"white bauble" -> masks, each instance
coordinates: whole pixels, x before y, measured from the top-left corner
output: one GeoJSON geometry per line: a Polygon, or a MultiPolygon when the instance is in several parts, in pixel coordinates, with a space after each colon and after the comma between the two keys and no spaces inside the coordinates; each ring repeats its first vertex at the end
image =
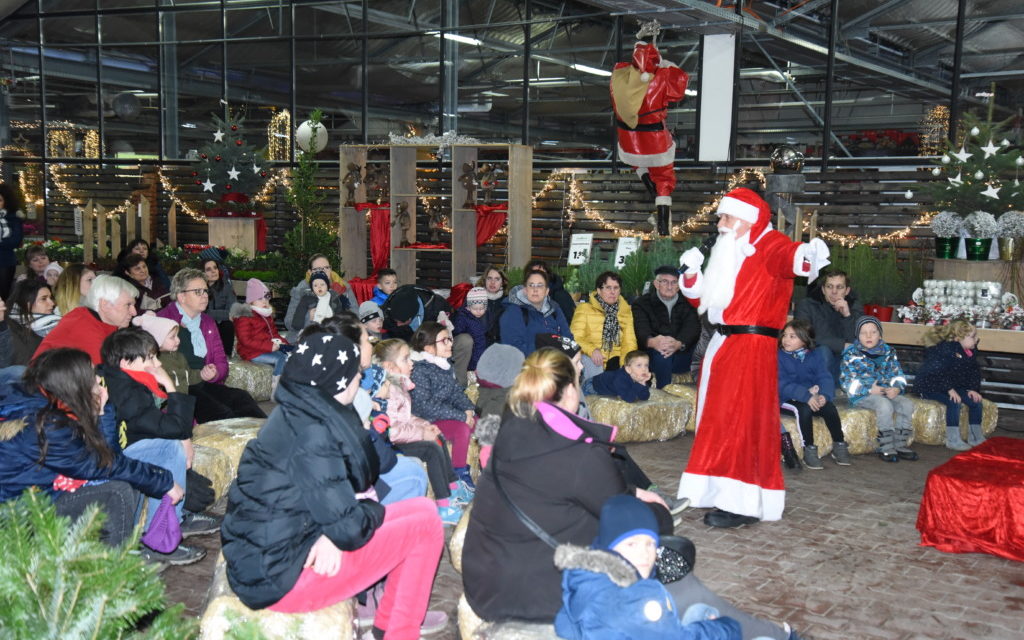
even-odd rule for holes
{"type": "Polygon", "coordinates": [[[980,170],[979,170],[974,174],[974,178],[980,180],[984,178],[984,172],[980,170]]]}
{"type": "MultiPolygon", "coordinates": [[[[303,151],[310,152],[309,144],[310,140],[313,136],[314,126],[312,122],[307,120],[297,128],[295,136],[295,141],[298,147],[303,151]]],[[[315,146],[314,153],[322,151],[327,146],[328,136],[326,128],[322,123],[317,123],[316,126],[315,146]]]]}
{"type": "Polygon", "coordinates": [[[1015,163],[1018,166],[1024,166],[1024,156],[1019,156],[1021,157],[1016,158],[1015,163]]]}
{"type": "Polygon", "coordinates": [[[977,127],[973,127],[970,131],[971,135],[974,136],[978,136],[980,133],[980,129],[977,127]]]}
{"type": "Polygon", "coordinates": [[[933,168],[931,172],[933,176],[940,176],[942,172],[940,168],[936,167],[934,168],[933,168]]]}
{"type": "Polygon", "coordinates": [[[950,156],[948,155],[943,155],[942,159],[941,157],[941,162],[944,164],[950,164],[951,160],[950,156]]]}

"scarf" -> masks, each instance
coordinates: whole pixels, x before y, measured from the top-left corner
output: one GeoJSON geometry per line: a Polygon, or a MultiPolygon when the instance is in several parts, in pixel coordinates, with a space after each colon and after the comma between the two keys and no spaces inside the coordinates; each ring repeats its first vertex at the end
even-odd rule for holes
{"type": "Polygon", "coordinates": [[[317,302],[313,318],[314,323],[318,323],[325,319],[334,316],[330,303],[331,301],[330,290],[322,296],[317,296],[317,302]]]}
{"type": "Polygon", "coordinates": [[[887,350],[887,346],[884,341],[880,341],[879,344],[871,348],[866,348],[857,340],[855,343],[856,348],[864,354],[874,359],[885,354],[887,350]]]}
{"type": "Polygon", "coordinates": [[[784,353],[793,357],[803,363],[808,352],[808,349],[804,347],[797,349],[793,351],[784,351],[784,353]]]}
{"type": "Polygon", "coordinates": [[[271,308],[260,307],[250,306],[251,310],[256,314],[264,318],[268,317],[275,311],[271,308]]]}
{"type": "MultiPolygon", "coordinates": [[[[153,375],[148,372],[122,369],[122,372],[137,382],[143,385],[159,399],[168,399],[168,394],[159,384],[153,375]]],[[[158,408],[161,403],[157,400],[158,408]]]]}
{"type": "Polygon", "coordinates": [[[505,295],[503,291],[493,292],[488,291],[487,296],[488,300],[499,300],[504,299],[505,295]]]}
{"type": "Polygon", "coordinates": [[[205,358],[208,350],[206,342],[202,332],[201,323],[202,314],[198,314],[194,317],[190,317],[185,312],[179,303],[175,303],[178,311],[181,315],[181,324],[189,331],[194,355],[199,358],[205,358]]]}
{"type": "Polygon", "coordinates": [[[595,298],[602,308],[605,314],[602,332],[602,350],[606,352],[610,351],[616,346],[620,344],[621,338],[621,330],[617,315],[618,315],[619,305],[618,299],[615,303],[610,305],[604,302],[595,291],[595,298]]]}
{"type": "Polygon", "coordinates": [[[443,370],[449,370],[451,367],[451,363],[448,359],[442,358],[434,354],[422,351],[413,351],[411,354],[411,359],[414,363],[417,362],[422,361],[434,364],[443,370]]]}

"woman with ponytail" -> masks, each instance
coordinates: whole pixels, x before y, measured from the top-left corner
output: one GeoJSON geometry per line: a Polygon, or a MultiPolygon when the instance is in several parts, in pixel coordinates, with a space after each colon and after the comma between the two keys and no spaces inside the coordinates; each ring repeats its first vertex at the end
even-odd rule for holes
{"type": "Polygon", "coordinates": [[[175,504],[183,497],[183,489],[173,482],[170,471],[123,456],[117,441],[113,407],[107,405],[107,394],[95,372],[89,355],[77,349],[59,348],[45,352],[33,360],[19,382],[0,387],[0,501],[15,499],[26,489],[35,487],[45,492],[54,500],[58,514],[78,518],[90,504],[99,504],[106,516],[101,535],[102,540],[111,545],[120,544],[132,534],[141,492],[152,497],[168,495],[175,504]]]}

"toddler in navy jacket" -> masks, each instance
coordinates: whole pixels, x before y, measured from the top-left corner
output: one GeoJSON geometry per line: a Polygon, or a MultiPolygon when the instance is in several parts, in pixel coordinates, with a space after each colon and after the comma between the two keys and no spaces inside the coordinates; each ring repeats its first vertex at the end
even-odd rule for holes
{"type": "Polygon", "coordinates": [[[622,368],[602,373],[584,382],[583,389],[584,395],[593,395],[616,396],[627,402],[647,401],[650,396],[650,389],[648,385],[652,377],[649,368],[649,356],[645,351],[635,350],[627,354],[622,368]]]}
{"type": "Polygon", "coordinates": [[[927,347],[923,363],[915,379],[914,390],[924,398],[938,401],[946,405],[946,446],[952,450],[964,451],[984,441],[982,430],[981,374],[977,356],[978,337],[976,328],[965,320],[956,320],[945,326],[937,326],[925,334],[924,340],[927,347]],[[963,441],[960,431],[960,415],[962,405],[968,406],[969,432],[967,443],[963,441]]]}

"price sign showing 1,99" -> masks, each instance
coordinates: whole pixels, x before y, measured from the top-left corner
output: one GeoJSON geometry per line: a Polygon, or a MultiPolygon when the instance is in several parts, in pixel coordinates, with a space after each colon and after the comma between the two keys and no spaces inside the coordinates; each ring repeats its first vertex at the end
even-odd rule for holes
{"type": "Polygon", "coordinates": [[[593,242],[593,233],[577,233],[571,235],[567,264],[570,265],[581,265],[588,262],[593,242]]]}

